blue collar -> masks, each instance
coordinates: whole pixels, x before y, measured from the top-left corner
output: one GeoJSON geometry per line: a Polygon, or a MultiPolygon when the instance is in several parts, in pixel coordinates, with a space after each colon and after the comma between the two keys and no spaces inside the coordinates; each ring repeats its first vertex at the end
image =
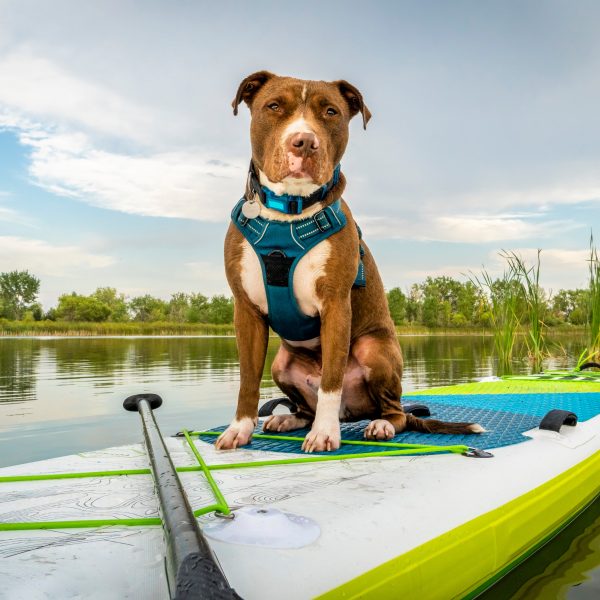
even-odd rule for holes
{"type": "Polygon", "coordinates": [[[249,182],[250,190],[258,194],[262,203],[268,208],[276,210],[285,214],[301,214],[303,210],[324,199],[329,191],[339,182],[340,168],[340,163],[335,167],[332,179],[324,185],[308,196],[297,196],[286,194],[278,195],[268,188],[260,184],[258,177],[255,171],[253,163],[251,161],[249,173],[249,182]]]}

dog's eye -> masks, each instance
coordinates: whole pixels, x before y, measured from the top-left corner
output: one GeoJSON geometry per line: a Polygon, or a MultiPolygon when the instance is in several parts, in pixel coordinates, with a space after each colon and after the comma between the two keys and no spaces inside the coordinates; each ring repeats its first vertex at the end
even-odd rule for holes
{"type": "Polygon", "coordinates": [[[277,102],[273,102],[269,104],[268,103],[268,108],[274,111],[278,111],[279,109],[279,105],[277,102]]]}
{"type": "Polygon", "coordinates": [[[326,110],[327,115],[333,116],[337,114],[337,112],[334,108],[330,107],[326,110]]]}

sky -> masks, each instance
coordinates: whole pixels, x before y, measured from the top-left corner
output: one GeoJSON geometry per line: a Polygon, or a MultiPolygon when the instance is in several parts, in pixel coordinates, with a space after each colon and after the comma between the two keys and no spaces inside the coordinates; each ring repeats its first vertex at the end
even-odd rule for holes
{"type": "Polygon", "coordinates": [[[230,103],[242,78],[258,69],[313,80],[346,79],[360,89],[373,116],[365,132],[355,118],[342,168],[349,182],[344,195],[377,261],[386,287],[406,287],[429,276],[446,275],[463,280],[469,271],[502,273],[501,249],[514,250],[531,262],[538,248],[542,248],[542,285],[551,290],[586,286],[590,231],[600,240],[600,6],[597,2],[511,1],[387,1],[221,2],[149,0],[60,1],[0,0],[0,271],[27,269],[41,279],[40,299],[47,309],[65,292],[89,293],[105,285],[132,296],[148,293],[167,299],[175,292],[229,293],[223,269],[222,248],[230,211],[242,193],[250,154],[248,109],[233,117],[230,103]]]}

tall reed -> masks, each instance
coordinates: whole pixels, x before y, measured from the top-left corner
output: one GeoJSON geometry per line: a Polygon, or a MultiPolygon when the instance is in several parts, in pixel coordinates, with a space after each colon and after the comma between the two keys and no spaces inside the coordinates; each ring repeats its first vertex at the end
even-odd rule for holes
{"type": "Polygon", "coordinates": [[[534,366],[534,371],[540,371],[543,358],[548,354],[545,337],[545,326],[544,319],[547,308],[545,294],[539,283],[540,275],[540,262],[541,249],[538,249],[535,265],[528,266],[522,257],[513,251],[509,252],[503,251],[502,255],[507,261],[510,267],[520,279],[527,312],[529,330],[527,338],[527,345],[529,354],[534,366]]]}
{"type": "Polygon", "coordinates": [[[590,236],[590,247],[589,270],[590,275],[589,288],[589,312],[588,317],[590,328],[590,357],[597,362],[600,361],[600,262],[597,249],[594,244],[593,235],[590,236]]]}
{"type": "Polygon", "coordinates": [[[517,273],[510,264],[509,269],[505,271],[500,279],[494,280],[484,268],[480,276],[470,272],[469,278],[489,301],[489,311],[494,341],[494,346],[498,356],[498,366],[499,374],[507,374],[511,372],[511,363],[519,321],[517,307],[520,295],[520,286],[517,273]]]}

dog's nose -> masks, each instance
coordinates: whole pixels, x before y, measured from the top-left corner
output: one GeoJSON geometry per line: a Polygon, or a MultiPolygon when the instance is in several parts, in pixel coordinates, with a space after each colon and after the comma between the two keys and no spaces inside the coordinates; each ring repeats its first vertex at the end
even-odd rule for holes
{"type": "Polygon", "coordinates": [[[288,139],[288,150],[297,156],[309,156],[318,151],[320,145],[317,137],[314,133],[306,132],[292,134],[288,139]]]}

